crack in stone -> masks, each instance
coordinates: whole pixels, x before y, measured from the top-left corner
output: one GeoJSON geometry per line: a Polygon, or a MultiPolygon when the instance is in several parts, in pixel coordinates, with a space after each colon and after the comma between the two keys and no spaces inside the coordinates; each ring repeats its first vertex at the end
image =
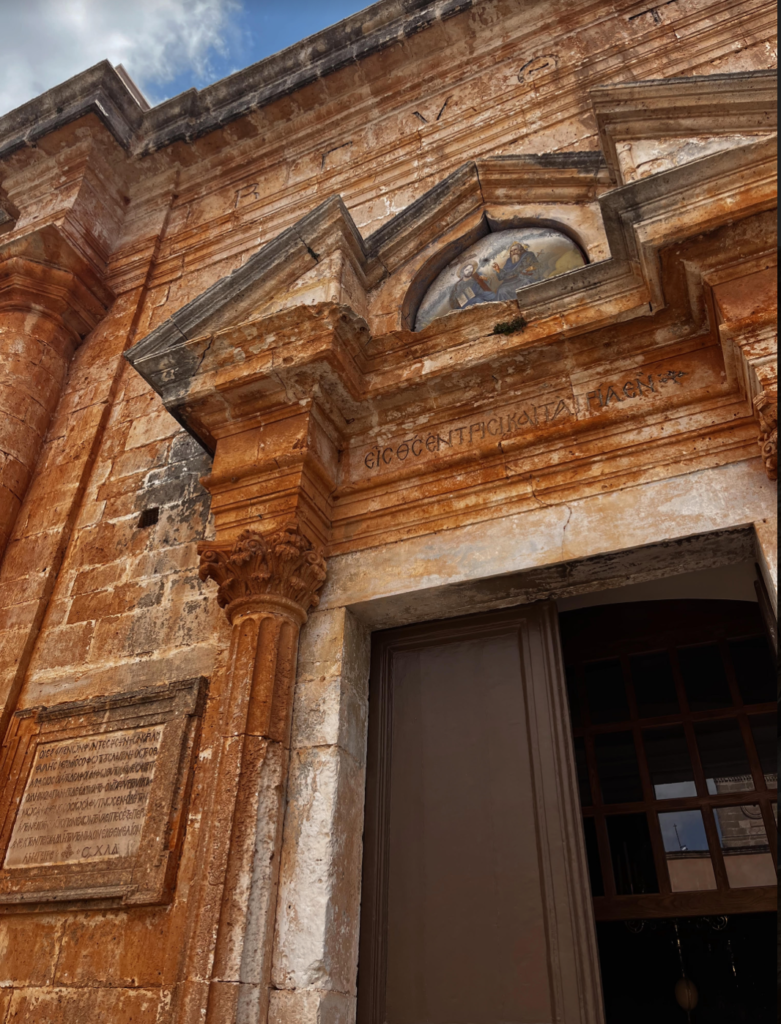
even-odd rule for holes
{"type": "Polygon", "coordinates": [[[202,364],[206,356],[211,348],[214,341],[214,337],[213,333],[210,338],[208,343],[204,349],[201,355],[197,366],[197,370],[200,370],[202,364]]]}

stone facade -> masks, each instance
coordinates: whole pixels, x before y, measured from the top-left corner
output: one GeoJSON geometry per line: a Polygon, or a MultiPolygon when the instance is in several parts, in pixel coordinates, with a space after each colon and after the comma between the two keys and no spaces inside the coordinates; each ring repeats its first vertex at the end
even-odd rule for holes
{"type": "MultiPolygon", "coordinates": [[[[218,84],[144,111],[116,71],[104,62],[0,119],[0,815],[0,835],[10,838],[45,722],[65,715],[75,737],[96,714],[122,732],[129,710],[182,691],[178,746],[166,747],[146,860],[92,891],[66,864],[17,885],[8,861],[0,872],[0,1021],[162,1024],[348,1024],[355,1016],[370,637],[373,630],[593,591],[749,559],[759,563],[771,602],[776,596],[775,495],[777,429],[774,8],[763,0],[673,0],[660,4],[483,0],[385,1],[218,84]],[[546,226],[573,238],[587,263],[522,288],[514,299],[470,305],[413,330],[420,300],[441,270],[491,231],[546,226]]],[[[574,831],[565,743],[545,841],[574,850],[558,864],[549,924],[565,951],[550,976],[555,1021],[602,1020],[583,854],[574,831]]]]}

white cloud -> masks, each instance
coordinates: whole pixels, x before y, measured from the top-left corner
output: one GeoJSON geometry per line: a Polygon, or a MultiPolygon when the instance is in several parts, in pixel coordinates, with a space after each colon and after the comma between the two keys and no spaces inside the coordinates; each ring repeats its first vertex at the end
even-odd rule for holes
{"type": "Polygon", "coordinates": [[[158,102],[168,93],[162,86],[187,72],[198,87],[213,79],[211,61],[214,56],[226,56],[237,31],[234,16],[242,10],[240,0],[0,0],[0,115],[106,58],[115,65],[121,62],[151,102],[158,102]]]}

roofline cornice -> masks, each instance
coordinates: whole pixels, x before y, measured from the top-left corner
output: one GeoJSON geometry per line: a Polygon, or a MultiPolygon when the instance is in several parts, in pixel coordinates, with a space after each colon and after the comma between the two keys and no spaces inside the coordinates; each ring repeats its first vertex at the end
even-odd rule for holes
{"type": "Polygon", "coordinates": [[[141,157],[178,141],[190,141],[289,94],[433,25],[472,8],[480,0],[381,0],[370,7],[200,91],[193,88],[144,112],[119,73],[105,60],[0,117],[0,160],[85,115],[95,114],[124,150],[141,157]]]}

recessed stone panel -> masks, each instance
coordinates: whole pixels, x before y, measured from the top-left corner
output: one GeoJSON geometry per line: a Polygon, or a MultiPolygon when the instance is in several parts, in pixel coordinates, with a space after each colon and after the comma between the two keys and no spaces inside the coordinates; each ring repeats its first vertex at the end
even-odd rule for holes
{"type": "Polygon", "coordinates": [[[130,694],[17,712],[2,758],[10,778],[2,799],[2,869],[0,873],[0,910],[95,900],[104,905],[165,902],[173,887],[183,816],[205,682],[201,677],[130,694]]]}
{"type": "Polygon", "coordinates": [[[55,865],[101,861],[137,854],[163,732],[162,725],[151,728],[145,727],[38,745],[5,856],[4,868],[55,865]]]}

